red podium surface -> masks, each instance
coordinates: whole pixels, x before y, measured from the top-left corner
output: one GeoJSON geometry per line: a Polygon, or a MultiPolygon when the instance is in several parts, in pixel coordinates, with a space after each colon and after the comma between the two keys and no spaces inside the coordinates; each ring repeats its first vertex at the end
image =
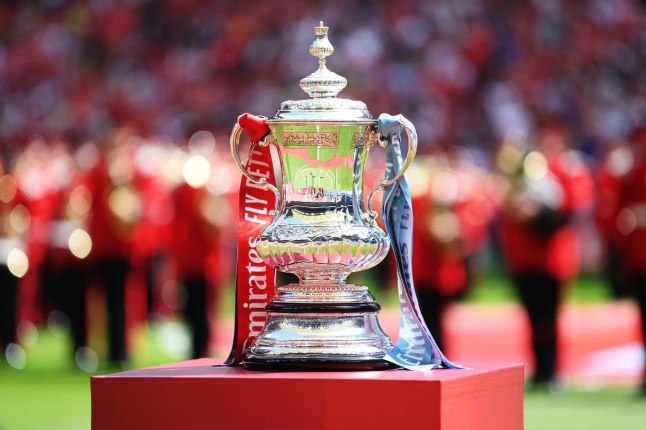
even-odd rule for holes
{"type": "Polygon", "coordinates": [[[523,364],[485,364],[467,363],[469,369],[461,370],[438,369],[426,372],[416,372],[404,370],[329,372],[265,372],[218,366],[220,359],[199,359],[163,366],[92,377],[91,384],[93,429],[333,429],[443,429],[517,430],[523,428],[523,364]]]}

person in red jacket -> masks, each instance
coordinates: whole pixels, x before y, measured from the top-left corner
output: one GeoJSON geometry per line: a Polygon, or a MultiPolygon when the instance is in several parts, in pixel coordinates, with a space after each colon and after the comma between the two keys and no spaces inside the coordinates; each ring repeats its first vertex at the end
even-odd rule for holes
{"type": "MultiPolygon", "coordinates": [[[[183,170],[183,180],[173,192],[174,216],[171,226],[172,232],[170,239],[170,255],[174,265],[176,278],[182,288],[184,303],[184,315],[191,331],[192,341],[192,349],[191,354],[193,358],[206,357],[208,353],[210,334],[210,316],[214,309],[214,291],[218,283],[216,270],[222,262],[219,247],[221,231],[230,221],[230,210],[226,196],[218,194],[213,180],[217,179],[215,173],[219,166],[214,168],[214,148],[210,144],[202,145],[191,145],[189,153],[185,153],[185,160],[183,170]]],[[[201,137],[194,136],[191,141],[203,140],[209,142],[214,138],[201,132],[201,137]]]]}
{"type": "MultiPolygon", "coordinates": [[[[633,131],[630,139],[633,144],[633,151],[634,161],[630,170],[622,179],[619,191],[619,200],[616,221],[617,228],[621,237],[621,242],[620,246],[626,271],[629,289],[634,291],[640,311],[642,330],[644,334],[644,351],[646,351],[646,252],[645,248],[646,240],[646,126],[638,126],[633,131]]],[[[646,396],[646,366],[640,392],[646,396]]]]}
{"type": "Polygon", "coordinates": [[[132,236],[135,227],[141,216],[141,197],[133,182],[134,171],[132,153],[132,130],[124,127],[114,131],[94,168],[90,171],[88,187],[92,196],[91,211],[88,220],[88,228],[93,245],[88,260],[93,281],[100,283],[106,292],[108,320],[108,360],[114,364],[122,364],[128,360],[126,337],[126,285],[131,267],[132,236]]]}
{"type": "Polygon", "coordinates": [[[486,175],[475,166],[468,150],[462,147],[454,147],[446,151],[436,148],[431,156],[419,158],[416,162],[415,180],[412,184],[412,202],[415,219],[413,227],[413,272],[420,311],[440,349],[444,347],[444,332],[443,316],[448,306],[461,298],[466,292],[471,280],[471,271],[468,263],[470,258],[484,246],[487,226],[493,215],[493,208],[488,197],[486,175]]]}
{"type": "Polygon", "coordinates": [[[532,380],[535,385],[556,383],[557,345],[557,316],[560,300],[569,281],[578,275],[579,267],[578,239],[574,223],[576,215],[591,206],[594,190],[591,176],[580,155],[567,147],[567,131],[559,125],[542,128],[537,135],[539,150],[529,151],[523,138],[518,135],[501,148],[498,159],[502,170],[510,174],[508,189],[503,205],[503,212],[500,225],[501,243],[508,267],[524,307],[528,315],[532,330],[532,346],[535,362],[535,368],[532,380]]]}
{"type": "Polygon", "coordinates": [[[626,277],[625,262],[621,250],[621,244],[623,237],[618,228],[617,217],[620,210],[620,200],[622,184],[633,167],[634,161],[634,155],[631,147],[625,142],[619,142],[612,147],[603,159],[596,176],[596,181],[595,222],[601,241],[603,255],[604,275],[615,298],[620,298],[629,294],[626,277]]]}
{"type": "Polygon", "coordinates": [[[141,198],[141,216],[133,232],[132,265],[134,293],[130,295],[129,308],[136,318],[129,318],[130,321],[154,320],[159,313],[161,286],[165,275],[163,261],[163,250],[167,248],[168,232],[173,215],[173,204],[170,194],[172,190],[170,182],[165,176],[170,173],[164,164],[169,156],[167,150],[161,143],[152,139],[137,146],[134,152],[135,175],[134,182],[141,198]]]}
{"type": "Polygon", "coordinates": [[[87,224],[93,197],[88,186],[87,172],[83,168],[83,158],[80,150],[74,161],[68,148],[59,155],[60,161],[65,167],[66,180],[52,190],[55,201],[54,209],[48,224],[48,233],[46,249],[41,266],[41,282],[46,295],[50,300],[49,304],[66,316],[72,337],[72,358],[83,370],[94,371],[93,357],[89,356],[87,333],[87,308],[86,297],[88,273],[86,258],[92,250],[92,242],[88,231],[87,224]]]}

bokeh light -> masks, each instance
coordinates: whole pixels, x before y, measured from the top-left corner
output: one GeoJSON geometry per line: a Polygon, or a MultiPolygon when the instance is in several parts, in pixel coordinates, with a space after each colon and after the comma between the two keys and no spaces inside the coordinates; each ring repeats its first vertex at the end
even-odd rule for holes
{"type": "Polygon", "coordinates": [[[95,350],[90,347],[81,347],[76,350],[75,355],[75,361],[78,367],[83,371],[87,373],[95,373],[99,367],[100,361],[99,357],[95,350]]]}
{"type": "Polygon", "coordinates": [[[531,151],[525,158],[523,164],[524,171],[527,178],[533,181],[539,181],[543,179],[548,173],[548,169],[547,160],[544,155],[537,151],[531,151]]]}
{"type": "Polygon", "coordinates": [[[201,155],[195,155],[186,160],[183,170],[183,176],[187,184],[194,188],[200,188],[206,185],[211,175],[211,167],[207,158],[201,155]]]}
{"type": "Polygon", "coordinates": [[[6,360],[8,364],[12,367],[16,369],[21,370],[25,368],[27,364],[27,355],[25,349],[21,346],[15,343],[11,343],[6,347],[5,356],[6,360]]]}
{"type": "Polygon", "coordinates": [[[207,157],[212,154],[215,150],[216,146],[216,141],[214,135],[210,132],[205,130],[201,130],[193,134],[189,140],[188,145],[189,151],[193,154],[201,155],[207,157]]]}
{"type": "Polygon", "coordinates": [[[19,204],[10,211],[9,218],[9,222],[12,228],[16,233],[21,234],[25,233],[29,227],[31,222],[31,215],[29,211],[25,205],[19,204]]]}
{"type": "Polygon", "coordinates": [[[73,255],[80,259],[86,258],[90,253],[92,249],[92,240],[89,234],[85,230],[81,229],[75,229],[71,234],[69,238],[68,243],[69,248],[73,255]]]}
{"type": "Polygon", "coordinates": [[[28,258],[24,251],[17,249],[12,249],[8,255],[7,260],[7,266],[10,272],[15,276],[19,278],[23,277],[29,269],[29,263],[28,258]]]}
{"type": "Polygon", "coordinates": [[[9,203],[15,198],[18,188],[17,182],[11,175],[5,174],[0,179],[0,200],[4,203],[9,203]]]}
{"type": "Polygon", "coordinates": [[[109,195],[108,202],[110,210],[121,220],[127,223],[133,223],[139,219],[142,209],[139,197],[135,190],[130,186],[123,185],[115,188],[109,195]]]}
{"type": "Polygon", "coordinates": [[[434,176],[431,185],[431,196],[440,202],[446,204],[453,202],[458,198],[459,186],[457,179],[453,173],[446,171],[439,171],[434,176]]]}
{"type": "Polygon", "coordinates": [[[68,206],[69,211],[68,216],[73,219],[80,217],[86,217],[91,208],[92,202],[92,196],[90,191],[85,185],[79,185],[73,189],[70,195],[68,206]]]}

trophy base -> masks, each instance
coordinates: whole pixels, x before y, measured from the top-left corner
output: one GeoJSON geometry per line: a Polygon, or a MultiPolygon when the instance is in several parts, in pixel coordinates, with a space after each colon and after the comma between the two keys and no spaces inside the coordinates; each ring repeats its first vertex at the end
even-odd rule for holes
{"type": "Polygon", "coordinates": [[[400,369],[400,366],[385,360],[363,361],[358,362],[337,360],[339,361],[313,361],[310,359],[294,360],[296,359],[257,360],[252,358],[246,358],[242,363],[243,367],[250,370],[275,371],[359,371],[363,370],[370,371],[377,371],[395,369],[400,369]]]}
{"type": "Polygon", "coordinates": [[[295,302],[289,303],[282,300],[274,300],[267,308],[267,321],[264,328],[251,345],[242,366],[249,369],[270,370],[383,370],[398,367],[383,359],[392,346],[391,340],[383,331],[376,316],[381,307],[373,300],[353,303],[324,302],[315,303],[295,302]]]}

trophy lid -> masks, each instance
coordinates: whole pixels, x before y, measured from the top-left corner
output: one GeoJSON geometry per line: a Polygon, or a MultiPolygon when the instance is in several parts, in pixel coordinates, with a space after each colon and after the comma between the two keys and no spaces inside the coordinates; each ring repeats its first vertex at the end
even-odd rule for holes
{"type": "Polygon", "coordinates": [[[300,81],[300,87],[309,95],[310,99],[284,101],[276,114],[268,122],[296,121],[333,122],[375,122],[364,102],[337,98],[338,93],[347,85],[347,79],[329,70],[326,65],[326,58],[332,54],[334,49],[327,36],[329,27],[325,27],[322,21],[314,29],[316,37],[309,49],[310,54],[319,58],[319,66],[317,70],[300,81]]]}

